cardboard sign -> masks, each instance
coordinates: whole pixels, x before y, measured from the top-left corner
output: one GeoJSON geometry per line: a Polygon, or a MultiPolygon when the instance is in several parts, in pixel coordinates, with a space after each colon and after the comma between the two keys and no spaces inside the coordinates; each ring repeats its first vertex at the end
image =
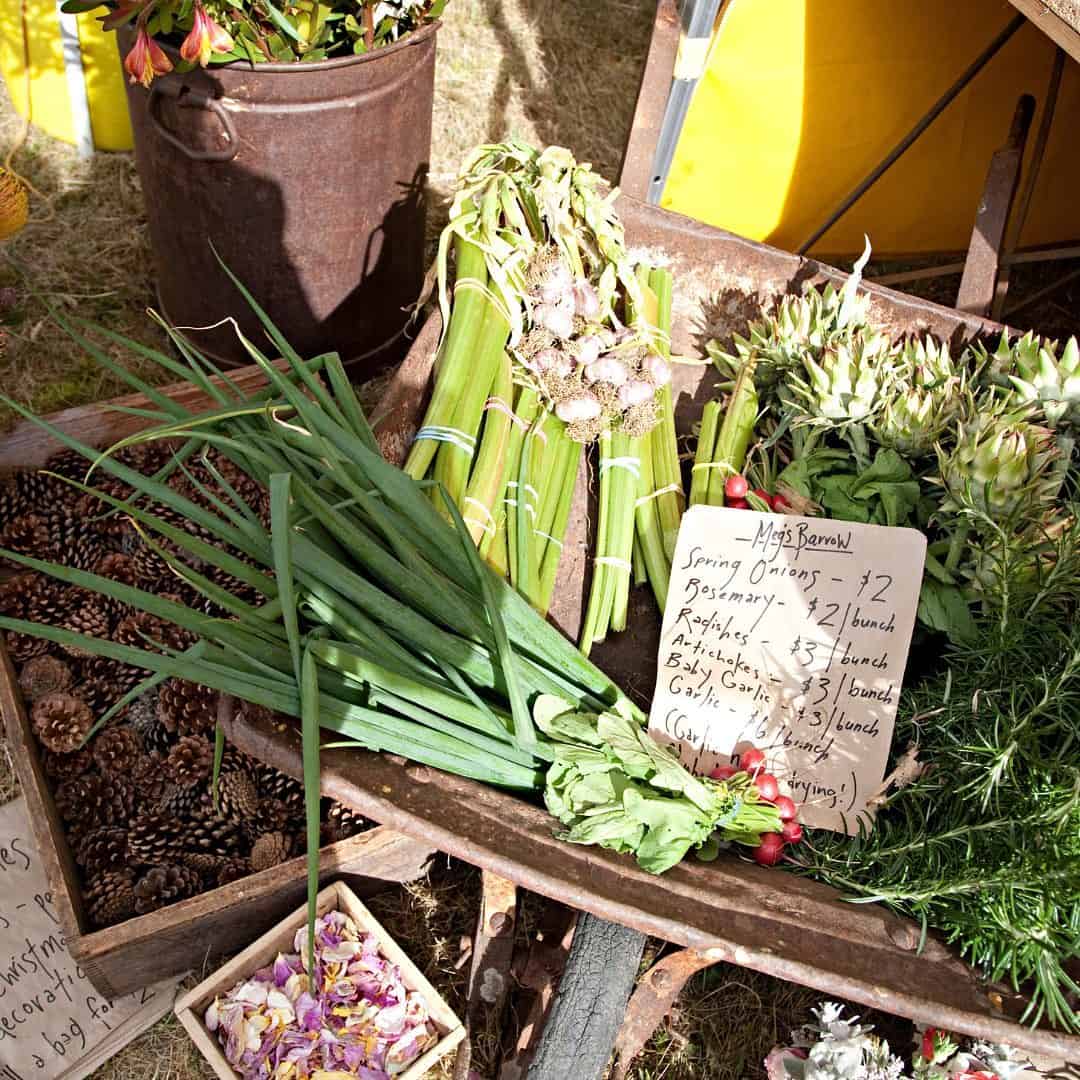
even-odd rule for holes
{"type": "Polygon", "coordinates": [[[753,744],[763,750],[783,792],[799,803],[802,823],[852,833],[883,780],[916,612],[927,539],[917,530],[701,506],[690,509],[683,519],[673,565],[658,658],[658,673],[649,730],[674,748],[693,771],[703,775],[753,744]]]}
{"type": "Polygon", "coordinates": [[[0,1080],[81,1080],[172,1008],[178,978],[174,978],[110,1002],[94,988],[70,956],[26,816],[25,800],[19,799],[0,807],[0,1080]]]}

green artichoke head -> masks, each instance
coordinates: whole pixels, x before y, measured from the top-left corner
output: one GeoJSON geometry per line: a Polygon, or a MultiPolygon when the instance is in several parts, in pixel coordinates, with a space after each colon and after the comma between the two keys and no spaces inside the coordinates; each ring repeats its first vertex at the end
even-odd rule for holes
{"type": "Polygon", "coordinates": [[[1011,519],[1018,515],[1024,521],[1037,520],[1052,505],[1061,481],[1053,467],[1058,456],[1053,432],[1015,413],[1008,413],[984,399],[981,405],[977,403],[958,424],[955,446],[948,450],[938,449],[942,483],[948,493],[945,509],[973,509],[996,520],[1011,519]]]}
{"type": "Polygon", "coordinates": [[[978,345],[975,350],[995,384],[1009,389],[1016,404],[1032,407],[1041,414],[1047,425],[1056,429],[1067,429],[1072,434],[1080,433],[1080,348],[1075,337],[1069,339],[1059,357],[1057,342],[1037,337],[1030,331],[1010,343],[1007,332],[1003,333],[996,350],[991,355],[978,345]]]}
{"type": "Polygon", "coordinates": [[[964,405],[967,392],[966,371],[954,365],[947,345],[938,343],[929,336],[924,339],[909,340],[895,351],[893,365],[895,373],[887,392],[879,415],[871,427],[875,437],[883,445],[911,458],[923,457],[932,454],[936,445],[956,421],[964,405]]]}
{"type": "Polygon", "coordinates": [[[882,405],[885,392],[892,384],[894,377],[893,356],[883,335],[861,330],[846,339],[835,341],[820,354],[820,361],[810,354],[803,357],[803,376],[792,376],[793,404],[813,421],[830,422],[837,425],[866,422],[873,417],[882,405]]]}

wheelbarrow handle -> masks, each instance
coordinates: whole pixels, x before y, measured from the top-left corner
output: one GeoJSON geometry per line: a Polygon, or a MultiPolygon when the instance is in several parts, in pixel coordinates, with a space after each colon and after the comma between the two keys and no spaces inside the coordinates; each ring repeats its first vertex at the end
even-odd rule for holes
{"type": "Polygon", "coordinates": [[[192,160],[207,162],[227,162],[235,157],[239,148],[239,142],[232,118],[219,101],[182,83],[169,80],[156,80],[151,88],[147,108],[152,125],[160,137],[192,160]],[[162,96],[173,98],[181,108],[199,108],[213,112],[221,122],[229,145],[219,150],[200,150],[189,147],[163,125],[158,114],[157,103],[162,96]]]}

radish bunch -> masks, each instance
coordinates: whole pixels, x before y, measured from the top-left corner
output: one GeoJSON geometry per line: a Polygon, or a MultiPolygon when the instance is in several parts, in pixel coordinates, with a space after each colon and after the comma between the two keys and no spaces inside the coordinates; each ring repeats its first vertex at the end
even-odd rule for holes
{"type": "Polygon", "coordinates": [[[765,770],[765,753],[756,747],[752,747],[739,755],[739,766],[729,764],[717,766],[709,774],[711,779],[725,781],[742,771],[749,775],[761,799],[776,807],[782,823],[781,833],[764,833],[759,844],[751,853],[755,861],[764,866],[775,865],[781,858],[786,845],[801,842],[804,830],[798,821],[798,808],[791,798],[780,793],[777,778],[765,770]]]}

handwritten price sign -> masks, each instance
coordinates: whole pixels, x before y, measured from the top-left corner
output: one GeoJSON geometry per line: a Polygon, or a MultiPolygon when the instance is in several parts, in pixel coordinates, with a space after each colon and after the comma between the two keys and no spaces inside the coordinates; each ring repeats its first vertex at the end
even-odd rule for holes
{"type": "Polygon", "coordinates": [[[853,832],[883,780],[916,611],[926,549],[925,536],[916,530],[697,506],[684,516],[675,556],[659,651],[657,684],[650,717],[650,731],[676,748],[687,767],[704,774],[752,744],[763,750],[782,790],[801,805],[800,819],[810,826],[853,832]]]}

